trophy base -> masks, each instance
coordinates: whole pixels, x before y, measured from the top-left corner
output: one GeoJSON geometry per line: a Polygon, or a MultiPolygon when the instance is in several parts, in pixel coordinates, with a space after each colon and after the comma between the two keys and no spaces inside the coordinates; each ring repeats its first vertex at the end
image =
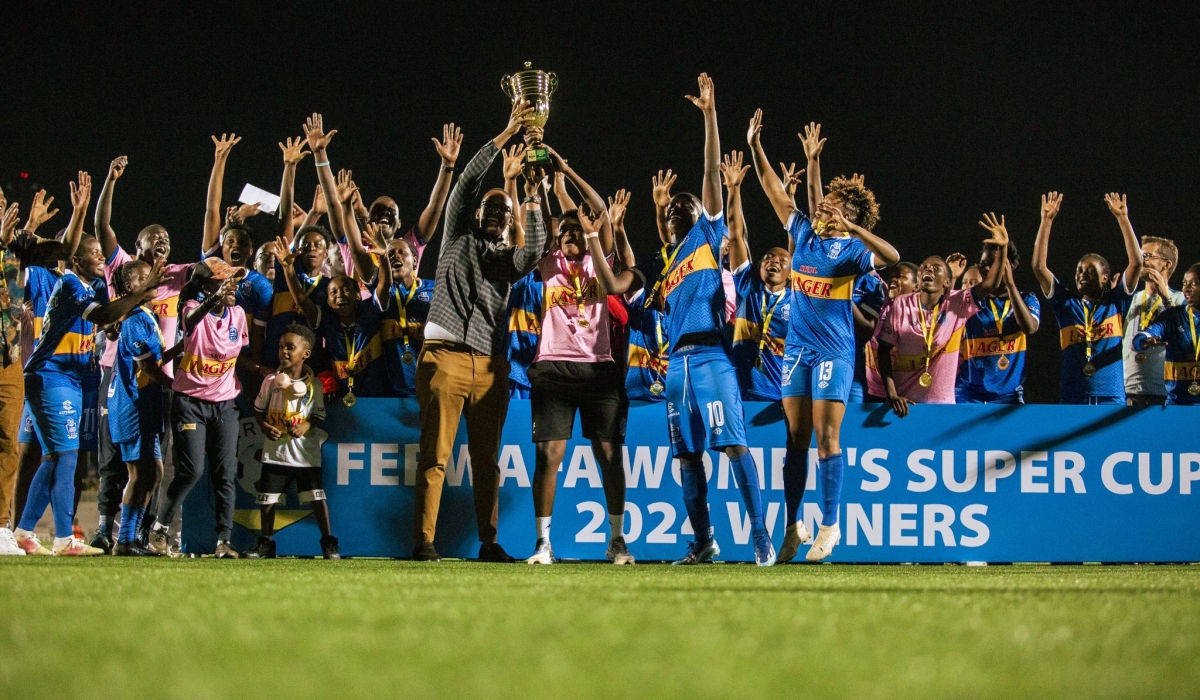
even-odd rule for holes
{"type": "Polygon", "coordinates": [[[525,167],[528,169],[540,169],[549,174],[555,171],[554,163],[550,156],[548,149],[542,146],[531,146],[527,148],[525,155],[525,167]]]}

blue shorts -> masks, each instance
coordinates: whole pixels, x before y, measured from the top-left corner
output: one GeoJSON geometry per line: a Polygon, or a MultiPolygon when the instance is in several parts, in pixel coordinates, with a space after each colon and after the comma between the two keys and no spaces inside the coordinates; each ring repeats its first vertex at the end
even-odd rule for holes
{"type": "Polygon", "coordinates": [[[121,442],[115,442],[114,446],[118,449],[123,462],[135,462],[144,458],[162,459],[159,435],[143,433],[139,439],[121,442]]]}
{"type": "Polygon", "coordinates": [[[38,444],[35,433],[33,417],[28,398],[24,400],[18,433],[18,443],[23,444],[38,444]]]}
{"type": "Polygon", "coordinates": [[[810,397],[814,400],[829,400],[847,403],[849,398],[854,377],[854,360],[840,357],[818,355],[815,351],[797,346],[789,346],[785,348],[782,371],[782,394],[783,398],[798,397],[810,397]]]}
{"type": "Polygon", "coordinates": [[[96,452],[98,448],[99,388],[100,378],[98,374],[93,377],[85,377],[82,382],[83,405],[79,431],[80,450],[86,452],[96,452]]]}
{"type": "Polygon", "coordinates": [[[666,392],[668,427],[674,456],[701,453],[706,449],[718,450],[731,446],[746,446],[746,438],[742,404],[736,373],[727,350],[720,346],[690,346],[683,352],[672,353],[666,384],[666,392]]]}
{"type": "Polygon", "coordinates": [[[81,388],[77,386],[43,386],[41,379],[35,375],[26,375],[26,389],[29,405],[33,419],[35,435],[42,447],[43,455],[59,452],[76,451],[80,448],[80,423],[82,416],[83,397],[81,388]]]}

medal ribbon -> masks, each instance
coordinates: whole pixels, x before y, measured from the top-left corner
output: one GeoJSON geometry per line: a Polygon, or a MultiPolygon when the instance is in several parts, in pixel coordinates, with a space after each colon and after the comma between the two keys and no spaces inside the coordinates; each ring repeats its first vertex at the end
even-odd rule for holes
{"type": "Polygon", "coordinates": [[[999,312],[993,298],[989,297],[989,305],[993,314],[997,331],[997,335],[1003,335],[1002,330],[1003,323],[1009,314],[1011,309],[1011,298],[1006,298],[1003,310],[999,312]]]}
{"type": "Polygon", "coordinates": [[[406,308],[418,289],[419,281],[415,276],[413,283],[406,296],[402,299],[399,289],[394,288],[393,293],[396,300],[399,311],[399,323],[401,327],[402,333],[403,346],[407,348],[409,344],[408,333],[406,308]]]}
{"type": "MultiPolygon", "coordinates": [[[[1151,305],[1149,309],[1139,312],[1140,320],[1140,325],[1139,330],[1145,330],[1153,320],[1156,312],[1162,305],[1162,296],[1156,296],[1153,305],[1151,305]]],[[[1142,309],[1145,309],[1144,304],[1142,309]]]]}
{"type": "Polygon", "coordinates": [[[774,294],[774,302],[768,311],[767,306],[768,294],[764,291],[760,313],[761,320],[760,335],[758,346],[758,360],[761,362],[766,342],[768,338],[768,331],[775,312],[784,295],[784,290],[774,294]]]}
{"type": "Polygon", "coordinates": [[[1092,345],[1093,341],[1093,332],[1094,310],[1086,300],[1082,300],[1084,319],[1084,331],[1086,346],[1086,360],[1090,363],[1092,357],[1093,351],[1092,345]]]}
{"type": "Polygon", "coordinates": [[[343,329],[343,333],[347,355],[347,379],[349,392],[353,393],[354,378],[353,373],[356,360],[361,354],[367,344],[365,337],[361,346],[356,343],[356,338],[350,334],[350,332],[343,329]]]}
{"type": "Polygon", "coordinates": [[[662,326],[661,324],[662,314],[656,314],[655,322],[656,340],[658,348],[658,356],[651,359],[657,362],[652,361],[651,366],[651,372],[657,381],[661,379],[661,375],[657,368],[661,366],[662,359],[666,356],[669,344],[663,337],[662,326]]]}
{"type": "Polygon", "coordinates": [[[1200,361],[1200,344],[1197,340],[1197,335],[1195,319],[1193,312],[1191,308],[1186,308],[1189,319],[1190,331],[1190,335],[1193,346],[1194,361],[1200,361]]]}
{"type": "Polygon", "coordinates": [[[939,303],[935,309],[931,310],[931,316],[927,321],[924,306],[918,301],[921,327],[927,350],[925,360],[925,373],[928,374],[931,360],[933,356],[933,346],[942,303],[939,303]]]}
{"type": "Polygon", "coordinates": [[[676,245],[675,249],[669,257],[667,254],[667,245],[662,246],[660,253],[664,261],[664,266],[658,280],[655,283],[650,293],[646,298],[644,305],[645,308],[650,308],[654,301],[658,292],[661,287],[667,273],[672,266],[675,259],[682,248],[682,243],[676,245]]]}
{"type": "Polygon", "coordinates": [[[574,266],[567,260],[568,270],[568,275],[573,287],[578,308],[578,313],[580,318],[584,318],[586,313],[585,308],[585,298],[582,286],[582,262],[574,266]]]}

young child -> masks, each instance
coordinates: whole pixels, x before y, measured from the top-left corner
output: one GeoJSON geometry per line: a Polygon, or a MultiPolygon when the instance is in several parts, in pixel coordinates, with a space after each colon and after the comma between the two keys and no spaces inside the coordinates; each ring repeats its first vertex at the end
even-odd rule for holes
{"type": "Polygon", "coordinates": [[[328,435],[320,426],[325,417],[322,388],[305,362],[311,355],[317,340],[312,331],[301,324],[291,324],[284,329],[278,345],[279,364],[277,371],[264,379],[253,406],[264,437],[261,478],[256,484],[261,512],[261,534],[255,549],[245,554],[246,558],[276,558],[276,545],[273,539],[275,505],[293,482],[297,484],[300,502],[312,502],[314,516],[320,529],[322,553],[325,559],[340,559],[337,539],[331,535],[329,514],[322,482],[321,448],[328,435]]]}

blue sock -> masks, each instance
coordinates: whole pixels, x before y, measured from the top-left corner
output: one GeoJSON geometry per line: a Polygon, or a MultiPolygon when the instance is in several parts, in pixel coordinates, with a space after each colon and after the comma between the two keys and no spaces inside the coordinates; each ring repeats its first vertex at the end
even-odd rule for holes
{"type": "Polygon", "coordinates": [[[75,487],[74,480],[78,457],[78,451],[59,452],[55,461],[53,482],[50,493],[50,500],[53,514],[55,533],[56,538],[72,537],[73,531],[74,503],[75,487]]]}
{"type": "Polygon", "coordinates": [[[132,525],[133,521],[133,505],[122,504],[120,507],[120,519],[121,525],[117,540],[120,543],[130,543],[134,541],[133,533],[135,532],[134,528],[126,525],[132,525]]]}
{"type": "Polygon", "coordinates": [[[54,461],[44,459],[40,463],[30,485],[25,506],[18,523],[20,530],[33,531],[51,501],[51,486],[54,469],[54,461]]]}
{"type": "Polygon", "coordinates": [[[785,525],[788,526],[800,520],[800,510],[803,499],[807,481],[809,468],[808,461],[808,449],[788,446],[786,450],[786,454],[783,469],[783,479],[786,511],[785,516],[785,525]]]}
{"type": "Polygon", "coordinates": [[[838,524],[838,513],[844,468],[843,456],[839,453],[817,461],[820,467],[822,526],[831,526],[838,524]]]}
{"type": "Polygon", "coordinates": [[[747,450],[738,458],[730,460],[736,476],[741,494],[750,520],[752,531],[756,535],[764,532],[761,494],[757,468],[751,453],[747,450]]]}
{"type": "Polygon", "coordinates": [[[710,524],[707,497],[707,485],[703,464],[694,469],[681,467],[681,477],[684,503],[694,531],[697,542],[710,542],[713,538],[713,529],[710,524]]]}
{"type": "Polygon", "coordinates": [[[133,523],[133,527],[130,536],[130,542],[136,541],[140,535],[140,528],[146,509],[141,507],[131,507],[131,516],[133,523]]]}

